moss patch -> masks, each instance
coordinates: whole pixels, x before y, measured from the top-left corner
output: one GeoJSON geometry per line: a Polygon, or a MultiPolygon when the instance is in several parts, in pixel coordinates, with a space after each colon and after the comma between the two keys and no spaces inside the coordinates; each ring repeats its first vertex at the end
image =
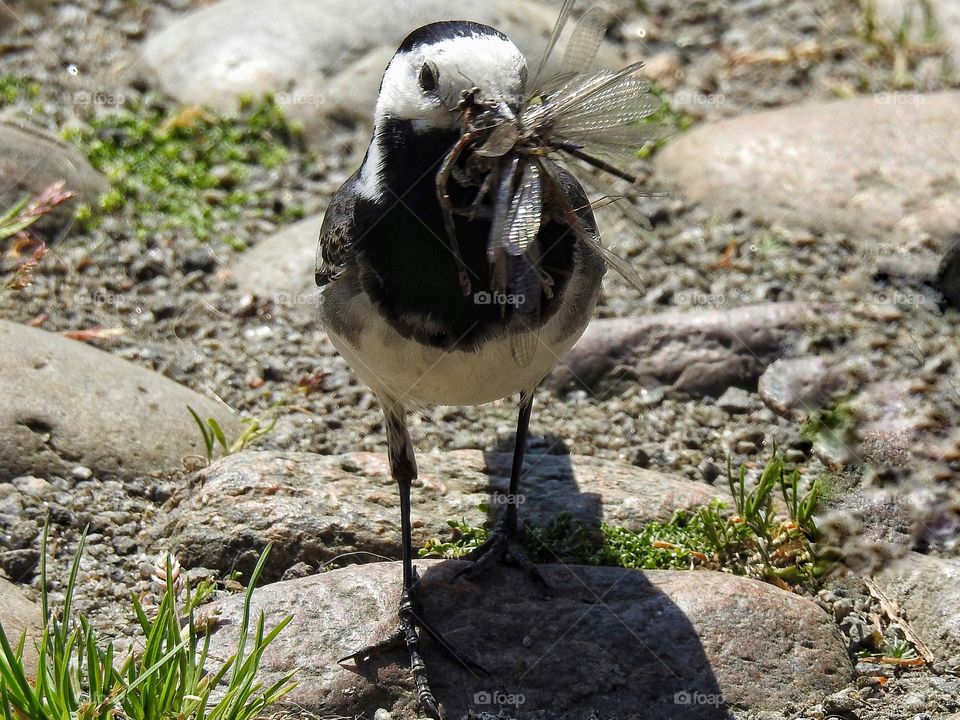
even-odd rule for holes
{"type": "MultiPolygon", "coordinates": [[[[175,109],[149,99],[134,100],[120,110],[94,118],[86,128],[65,131],[65,137],[76,144],[109,180],[112,188],[100,199],[99,208],[82,207],[77,215],[84,227],[92,227],[104,214],[133,211],[138,237],[187,234],[204,241],[216,236],[233,245],[236,241],[227,228],[243,216],[249,217],[250,208],[260,209],[265,217],[276,218],[272,208],[273,198],[251,182],[259,168],[273,169],[287,162],[301,144],[299,128],[287,120],[273,99],[268,97],[258,102],[244,101],[235,116],[226,116],[198,107],[175,109]]],[[[302,208],[284,208],[281,220],[295,220],[303,216],[302,208]]]]}

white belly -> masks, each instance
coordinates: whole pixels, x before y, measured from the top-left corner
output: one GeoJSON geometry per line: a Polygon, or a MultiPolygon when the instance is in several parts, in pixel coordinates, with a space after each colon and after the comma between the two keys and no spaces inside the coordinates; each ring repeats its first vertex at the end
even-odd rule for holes
{"type": "Polygon", "coordinates": [[[325,323],[330,340],[363,382],[376,392],[384,393],[402,402],[413,404],[474,405],[491,402],[536,386],[563,357],[581,335],[589,319],[591,307],[584,314],[583,324],[559,340],[559,312],[540,331],[536,350],[529,365],[521,367],[513,357],[508,335],[488,341],[476,352],[451,351],[425,346],[399,335],[362,295],[353,299],[354,307],[366,322],[355,338],[349,339],[335,333],[332,323],[325,323]]]}

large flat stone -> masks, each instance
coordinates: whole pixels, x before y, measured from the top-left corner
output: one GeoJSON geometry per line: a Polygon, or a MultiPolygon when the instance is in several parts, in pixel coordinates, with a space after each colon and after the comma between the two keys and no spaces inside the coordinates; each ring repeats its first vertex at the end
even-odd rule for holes
{"type": "Polygon", "coordinates": [[[0,482],[19,475],[64,476],[80,464],[102,476],[123,478],[158,473],[178,469],[184,456],[204,453],[200,433],[186,407],[190,405],[203,417],[213,416],[230,436],[238,432],[240,422],[219,404],[162,376],[87,345],[56,334],[0,320],[0,394],[5,399],[0,409],[0,482]]]}
{"type": "Polygon", "coordinates": [[[47,239],[54,239],[67,230],[71,223],[78,203],[95,204],[99,195],[107,190],[108,183],[77,150],[55,137],[38,129],[0,122],[0,206],[5,210],[27,195],[35,197],[52,184],[61,180],[65,182],[64,189],[75,192],[77,197],[59,207],[36,222],[32,227],[44,233],[47,239]]]}
{"type": "Polygon", "coordinates": [[[319,234],[323,215],[316,215],[291,225],[261,242],[244,254],[231,271],[241,288],[279,304],[304,308],[313,307],[319,289],[314,282],[315,263],[319,234]]]}
{"type": "Polygon", "coordinates": [[[759,377],[768,365],[785,354],[806,326],[827,310],[800,303],[772,303],[724,310],[711,310],[595,320],[547,380],[548,386],[560,392],[581,388],[602,395],[637,382],[668,385],[695,395],[709,394],[718,396],[731,386],[755,389],[759,377]]]}
{"type": "MultiPolygon", "coordinates": [[[[235,567],[249,569],[266,543],[275,543],[267,575],[277,577],[298,561],[315,565],[346,553],[361,551],[394,557],[400,554],[400,517],[397,492],[384,454],[370,452],[327,457],[308,453],[248,451],[224,458],[200,473],[201,486],[173,511],[169,525],[161,530],[187,567],[200,566],[227,571],[235,567]]],[[[677,508],[693,508],[727,494],[711,486],[628,465],[584,456],[528,456],[520,491],[525,499],[519,510],[523,521],[542,526],[564,512],[593,527],[603,522],[638,530],[651,520],[668,520],[677,508]]],[[[422,546],[428,538],[450,536],[448,520],[461,518],[477,526],[488,517],[477,507],[490,499],[493,488],[507,491],[511,456],[504,454],[465,450],[418,456],[419,478],[412,492],[415,545],[422,546]]],[[[370,556],[354,558],[362,563],[370,556]]]]}
{"type": "Polygon", "coordinates": [[[782,416],[797,420],[805,419],[811,412],[818,411],[835,398],[846,398],[873,374],[868,362],[863,358],[855,357],[807,356],[779,360],[770,365],[759,379],[758,384],[759,395],[766,405],[782,416]]]}
{"type": "Polygon", "coordinates": [[[887,95],[804,105],[747,115],[700,127],[669,144],[657,157],[657,171],[687,196],[724,216],[741,211],[764,221],[821,232],[839,231],[862,241],[862,253],[893,254],[922,247],[924,237],[931,237],[945,251],[948,237],[960,224],[956,165],[960,152],[960,92],[933,94],[887,95]]]}
{"type": "MultiPolygon", "coordinates": [[[[730,710],[800,709],[847,685],[852,673],[845,646],[831,618],[813,602],[758,581],[707,571],[646,571],[559,565],[540,566],[551,589],[551,598],[538,598],[519,570],[499,567],[477,581],[450,582],[461,561],[420,561],[422,612],[459,654],[480,663],[491,675],[473,674],[424,640],[422,647],[434,692],[451,719],[469,713],[506,711],[506,717],[581,720],[585,717],[718,720],[730,710]]],[[[376,708],[387,708],[394,720],[419,718],[405,650],[389,652],[360,671],[337,665],[337,660],[394,628],[401,577],[399,563],[375,563],[261,587],[253,594],[252,613],[264,612],[268,628],[290,614],[294,619],[262,657],[261,680],[266,683],[297,667],[299,685],[286,700],[303,711],[322,716],[373,717],[376,708]]],[[[211,655],[220,660],[235,652],[242,598],[236,597],[220,603],[220,624],[212,639],[211,655]]]]}
{"type": "Polygon", "coordinates": [[[960,657],[960,562],[956,559],[940,558],[913,552],[878,573],[875,579],[881,588],[905,610],[911,627],[940,661],[960,657]]]}
{"type": "Polygon", "coordinates": [[[39,607],[24,596],[15,585],[0,577],[0,624],[11,645],[15,648],[23,632],[27,633],[23,657],[25,670],[28,677],[32,677],[36,674],[38,657],[35,646],[35,642],[39,635],[41,617],[39,607]]]}
{"type": "MultiPolygon", "coordinates": [[[[232,110],[241,96],[274,93],[291,117],[304,123],[308,136],[321,134],[328,117],[369,121],[384,67],[403,38],[414,29],[434,20],[473,20],[494,26],[506,33],[529,58],[538,59],[556,19],[557,7],[530,0],[493,0],[482,3],[451,3],[447,0],[382,0],[376,3],[344,3],[337,0],[224,0],[181,17],[147,40],[142,55],[142,71],[157,87],[186,104],[203,104],[223,110],[232,110]]],[[[608,47],[601,50],[602,64],[617,64],[616,54],[608,47]]]]}

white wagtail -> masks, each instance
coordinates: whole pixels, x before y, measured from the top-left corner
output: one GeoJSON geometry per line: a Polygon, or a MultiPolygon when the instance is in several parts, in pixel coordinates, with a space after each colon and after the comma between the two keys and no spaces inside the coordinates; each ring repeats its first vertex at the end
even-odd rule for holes
{"type": "MultiPolygon", "coordinates": [[[[373,137],[361,166],[342,186],[323,217],[315,279],[322,288],[320,312],[330,340],[383,405],[391,475],[400,487],[403,583],[397,633],[387,641],[345,657],[358,663],[400,643],[407,645],[420,705],[432,717],[441,717],[419,653],[418,628],[446,646],[414,608],[412,597],[417,578],[412,564],[410,490],[418,471],[406,421],[406,408],[432,404],[477,405],[519,394],[519,415],[506,510],[488,542],[470,554],[469,574],[509,555],[535,580],[544,581],[520,548],[516,500],[535,388],[580,337],[594,310],[608,261],[632,281],[637,274],[600,245],[591,206],[578,180],[548,157],[560,150],[622,176],[616,167],[584,152],[600,144],[624,145],[644,135],[638,123],[658,106],[630,66],[622,71],[562,76],[527,93],[527,61],[505,34],[482,24],[453,20],[420,27],[405,38],[385,71],[376,105],[373,137]]],[[[582,32],[579,24],[572,54],[594,58],[598,33],[582,32]]],[[[571,0],[562,9],[547,55],[570,13],[571,0]]]]}

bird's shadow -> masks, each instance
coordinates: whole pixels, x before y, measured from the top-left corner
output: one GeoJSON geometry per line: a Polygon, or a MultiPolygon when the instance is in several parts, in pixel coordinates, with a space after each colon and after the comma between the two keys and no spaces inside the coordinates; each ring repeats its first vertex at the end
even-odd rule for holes
{"type": "MultiPolygon", "coordinates": [[[[422,644],[435,695],[451,719],[482,712],[505,712],[504,717],[583,718],[592,713],[642,717],[646,720],[677,718],[720,720],[731,717],[701,640],[692,622],[661,588],[670,586],[669,577],[615,567],[586,567],[555,560],[539,566],[550,588],[548,597],[517,568],[499,566],[473,579],[452,579],[465,561],[449,560],[420,565],[419,596],[424,614],[456,652],[486,668],[488,676],[455,662],[429,639],[422,644]]],[[[531,438],[520,489],[525,500],[519,509],[522,522],[537,524],[565,511],[586,528],[599,532],[603,507],[599,493],[581,493],[568,450],[560,439],[551,435],[531,438]]],[[[508,437],[484,457],[491,477],[491,501],[496,489],[506,492],[514,441],[508,437]]],[[[490,501],[491,519],[500,514],[497,505],[490,501]]]]}

